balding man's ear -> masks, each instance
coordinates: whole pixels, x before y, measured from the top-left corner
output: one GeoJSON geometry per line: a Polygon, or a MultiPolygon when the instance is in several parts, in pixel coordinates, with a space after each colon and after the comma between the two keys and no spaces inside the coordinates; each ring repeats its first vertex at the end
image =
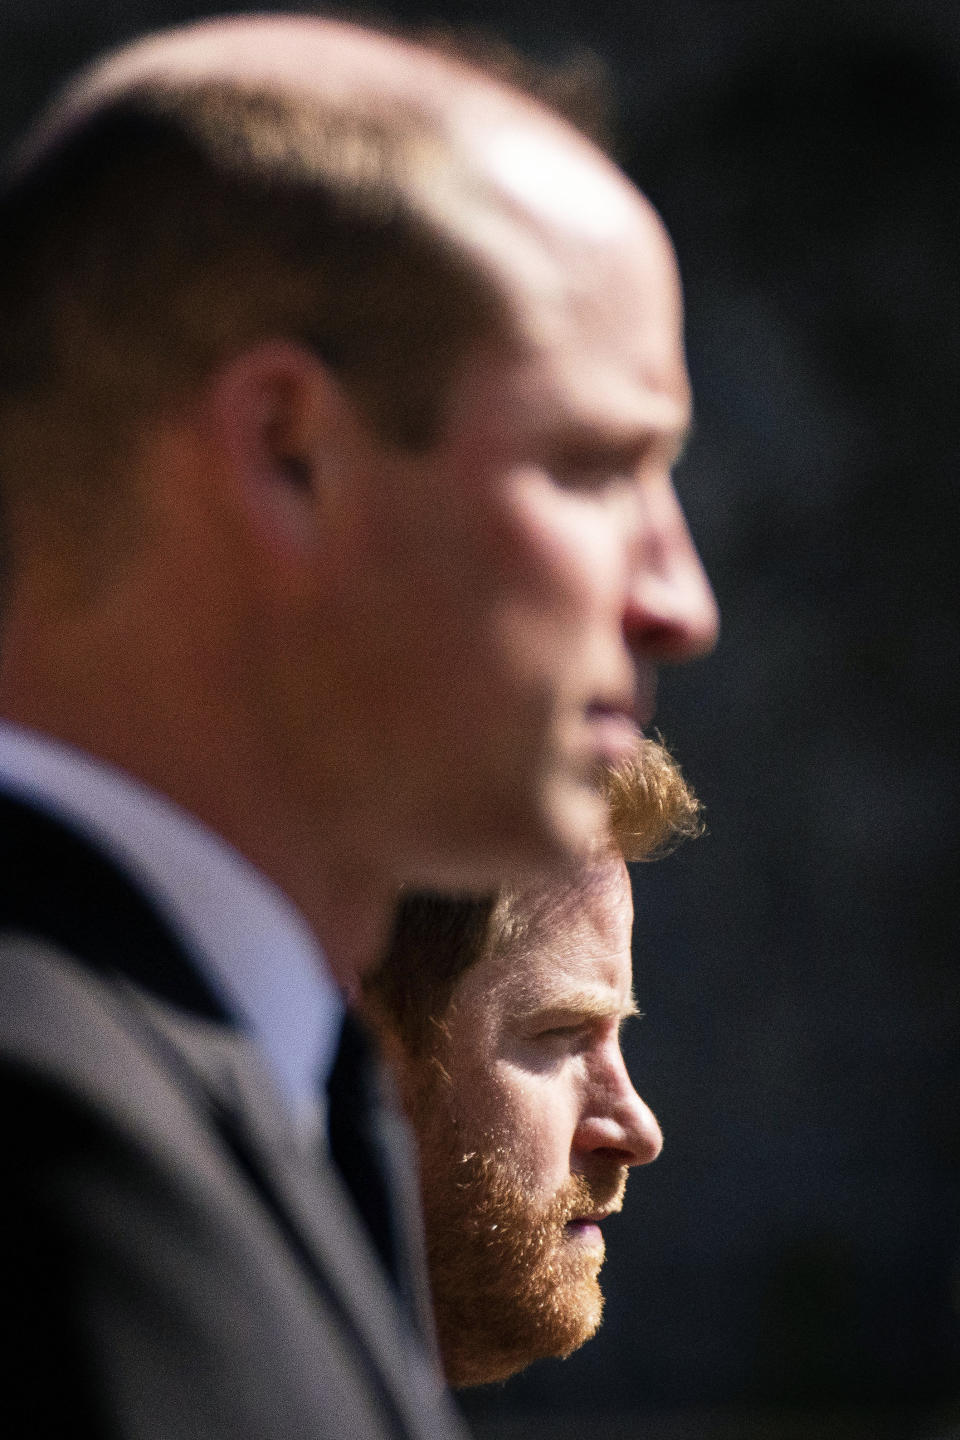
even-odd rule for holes
{"type": "Polygon", "coordinates": [[[312,548],[322,528],[326,487],[341,470],[341,452],[356,424],[353,405],[328,367],[305,346],[286,340],[272,340],[250,348],[226,362],[210,380],[202,402],[204,426],[220,457],[225,472],[222,480],[233,493],[226,499],[243,510],[249,523],[264,529],[266,538],[276,544],[312,548]]]}

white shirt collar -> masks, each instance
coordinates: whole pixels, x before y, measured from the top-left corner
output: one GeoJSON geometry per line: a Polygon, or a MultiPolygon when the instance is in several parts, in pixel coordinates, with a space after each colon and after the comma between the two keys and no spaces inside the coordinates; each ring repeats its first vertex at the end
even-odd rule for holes
{"type": "Polygon", "coordinates": [[[255,1040],[297,1122],[312,1125],[337,1044],[344,1006],[317,941],[298,910],[272,882],[215,833],[164,797],[131,777],[81,752],[0,720],[0,787],[71,823],[108,853],[148,894],[230,1012],[255,1040]]]}

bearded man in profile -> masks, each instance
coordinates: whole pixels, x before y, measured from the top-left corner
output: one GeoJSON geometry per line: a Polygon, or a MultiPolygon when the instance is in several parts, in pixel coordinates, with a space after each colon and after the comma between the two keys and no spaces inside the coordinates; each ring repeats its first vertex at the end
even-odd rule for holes
{"type": "Polygon", "coordinates": [[[663,1142],[656,1120],[629,1080],[620,1047],[620,1027],[636,1011],[632,990],[631,941],[633,911],[627,861],[651,859],[700,830],[699,807],[675,762],[658,742],[643,740],[636,756],[607,775],[611,831],[566,886],[537,884],[506,887],[484,902],[419,894],[403,900],[388,955],[365,987],[365,1003],[393,1061],[421,1153],[421,1182],[431,1288],[442,1360],[449,1384],[460,1388],[502,1380],[539,1358],[568,1355],[596,1333],[604,1309],[598,1274],[604,1258],[603,1222],[622,1207],[628,1168],[655,1160],[663,1142]]]}

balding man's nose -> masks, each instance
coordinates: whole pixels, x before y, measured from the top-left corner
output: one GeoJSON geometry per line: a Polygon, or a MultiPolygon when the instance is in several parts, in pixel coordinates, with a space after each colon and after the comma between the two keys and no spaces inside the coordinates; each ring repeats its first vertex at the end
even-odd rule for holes
{"type": "Polygon", "coordinates": [[[661,484],[643,494],[632,575],[624,615],[624,633],[628,646],[637,657],[656,663],[679,663],[708,654],[716,643],[719,627],[719,613],[715,597],[695,547],[673,485],[666,477],[661,484]]]}

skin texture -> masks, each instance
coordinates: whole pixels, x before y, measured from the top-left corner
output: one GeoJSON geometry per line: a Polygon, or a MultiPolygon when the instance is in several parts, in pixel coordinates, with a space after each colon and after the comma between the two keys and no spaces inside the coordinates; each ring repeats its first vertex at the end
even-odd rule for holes
{"type": "Polygon", "coordinates": [[[432,1056],[399,1060],[405,1095],[421,1148],[423,1192],[432,1287],[443,1363],[450,1383],[464,1387],[506,1378],[539,1357],[567,1354],[595,1333],[603,1309],[598,1274],[605,1252],[599,1222],[621,1207],[628,1167],[655,1160],[663,1143],[657,1121],[631,1085],[620,1049],[619,1028],[634,1011],[631,983],[632,899],[625,864],[606,859],[559,902],[533,890],[519,905],[534,921],[533,937],[521,957],[508,946],[465,972],[439,1025],[440,1040],[432,1056]]]}
{"type": "Polygon", "coordinates": [[[471,347],[452,376],[436,443],[416,455],[382,440],[322,360],[281,335],[230,358],[188,399],[140,437],[129,479],[137,505],[110,577],[92,585],[73,544],[23,525],[15,537],[0,688],[2,712],[122,766],[197,814],[263,869],[306,914],[347,992],[381,944],[398,884],[481,889],[518,874],[560,873],[581,860],[601,822],[600,766],[628,750],[653,711],[657,665],[702,655],[715,641],[717,612],[674,494],[669,471],[691,419],[676,263],[659,219],[614,167],[562,121],[460,67],[382,37],[316,19],[217,20],[135,46],[78,85],[50,125],[68,126],[111,94],[147,76],[223,78],[282,87],[317,86],[426,107],[457,145],[471,184],[430,196],[431,207],[505,294],[514,339],[471,347]]]}

